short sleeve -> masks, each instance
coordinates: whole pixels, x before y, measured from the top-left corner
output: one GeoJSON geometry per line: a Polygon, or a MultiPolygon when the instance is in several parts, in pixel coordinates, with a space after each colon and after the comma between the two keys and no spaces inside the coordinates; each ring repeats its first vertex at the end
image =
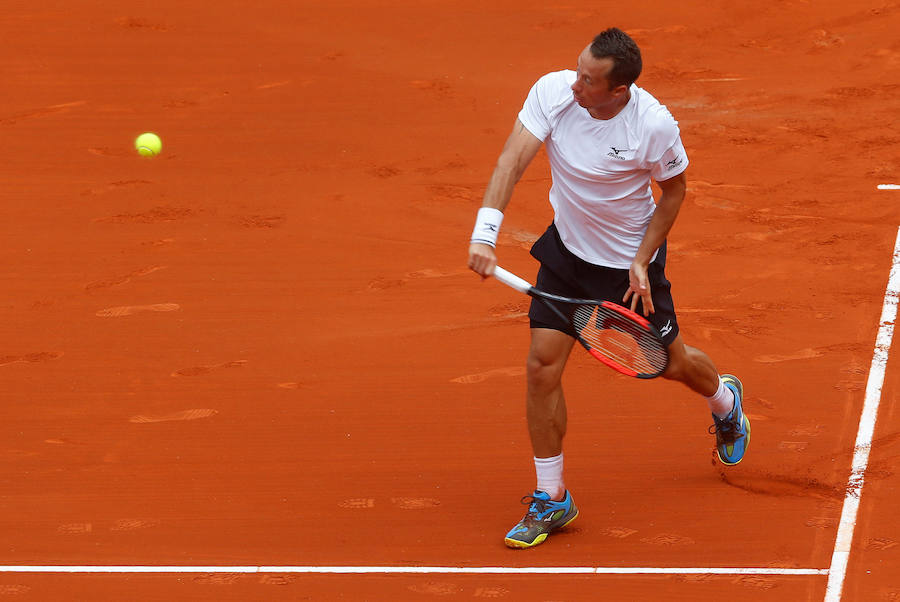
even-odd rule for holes
{"type": "Polygon", "coordinates": [[[549,115],[549,101],[547,91],[549,75],[541,78],[533,85],[518,116],[519,120],[529,132],[542,141],[546,139],[551,129],[549,115]]]}
{"type": "Polygon", "coordinates": [[[651,175],[655,181],[663,181],[676,176],[685,171],[689,163],[687,155],[679,135],[674,142],[651,167],[651,175]]]}

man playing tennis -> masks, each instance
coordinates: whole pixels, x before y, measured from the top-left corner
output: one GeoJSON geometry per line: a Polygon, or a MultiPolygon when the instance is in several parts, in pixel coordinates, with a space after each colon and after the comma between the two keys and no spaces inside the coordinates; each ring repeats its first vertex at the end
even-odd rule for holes
{"type": "MultiPolygon", "coordinates": [[[[707,354],[682,342],[668,280],[665,275],[666,239],[685,196],[687,158],[675,119],[654,97],[634,84],[642,69],[640,49],[624,31],[611,28],[599,34],[579,55],[576,71],[566,70],[545,74],[532,87],[489,181],[470,244],[468,266],[483,277],[491,276],[497,263],[495,246],[504,211],[522,174],[544,143],[553,181],[548,197],[554,210],[554,222],[530,250],[541,263],[535,287],[562,296],[629,303],[633,311],[640,307],[662,335],[671,359],[663,377],[681,382],[705,398],[713,415],[718,457],[726,466],[741,462],[750,438],[750,424],[742,409],[742,383],[732,375],[720,375],[707,354]],[[651,179],[657,182],[662,194],[653,202],[651,179]]],[[[533,494],[522,498],[529,507],[524,517],[504,538],[509,547],[526,548],[541,544],[551,532],[572,522],[579,514],[563,478],[563,445],[567,416],[561,378],[574,342],[570,326],[534,299],[530,308],[531,341],[527,362],[526,412],[538,483],[533,494]]]]}

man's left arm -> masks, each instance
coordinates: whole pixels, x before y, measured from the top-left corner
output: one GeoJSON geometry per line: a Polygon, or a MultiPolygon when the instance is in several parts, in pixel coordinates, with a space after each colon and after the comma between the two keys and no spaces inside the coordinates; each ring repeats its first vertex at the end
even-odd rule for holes
{"type": "Polygon", "coordinates": [[[654,254],[665,240],[676,219],[685,196],[686,186],[686,178],[683,171],[680,175],[658,182],[662,192],[641,244],[631,266],[629,276],[630,286],[622,301],[627,302],[630,298],[632,311],[636,310],[638,299],[642,301],[644,316],[654,312],[648,275],[649,264],[654,254]]]}

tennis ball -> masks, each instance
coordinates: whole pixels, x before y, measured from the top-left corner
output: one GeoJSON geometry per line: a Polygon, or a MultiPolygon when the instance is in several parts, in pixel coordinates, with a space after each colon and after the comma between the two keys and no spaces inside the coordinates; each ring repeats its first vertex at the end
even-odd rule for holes
{"type": "Polygon", "coordinates": [[[135,141],[135,147],[140,155],[150,157],[158,155],[161,151],[162,146],[161,139],[156,134],[147,132],[149,133],[144,133],[137,137],[135,141]]]}

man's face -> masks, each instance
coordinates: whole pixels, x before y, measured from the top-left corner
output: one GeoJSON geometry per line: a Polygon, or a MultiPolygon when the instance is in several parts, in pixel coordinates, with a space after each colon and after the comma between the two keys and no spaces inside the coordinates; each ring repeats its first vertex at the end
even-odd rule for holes
{"type": "Polygon", "coordinates": [[[594,112],[602,114],[619,106],[623,95],[627,93],[628,87],[623,85],[610,89],[607,77],[613,66],[613,60],[609,58],[602,58],[598,59],[593,56],[588,45],[578,57],[575,82],[571,87],[576,102],[582,107],[594,112]]]}

